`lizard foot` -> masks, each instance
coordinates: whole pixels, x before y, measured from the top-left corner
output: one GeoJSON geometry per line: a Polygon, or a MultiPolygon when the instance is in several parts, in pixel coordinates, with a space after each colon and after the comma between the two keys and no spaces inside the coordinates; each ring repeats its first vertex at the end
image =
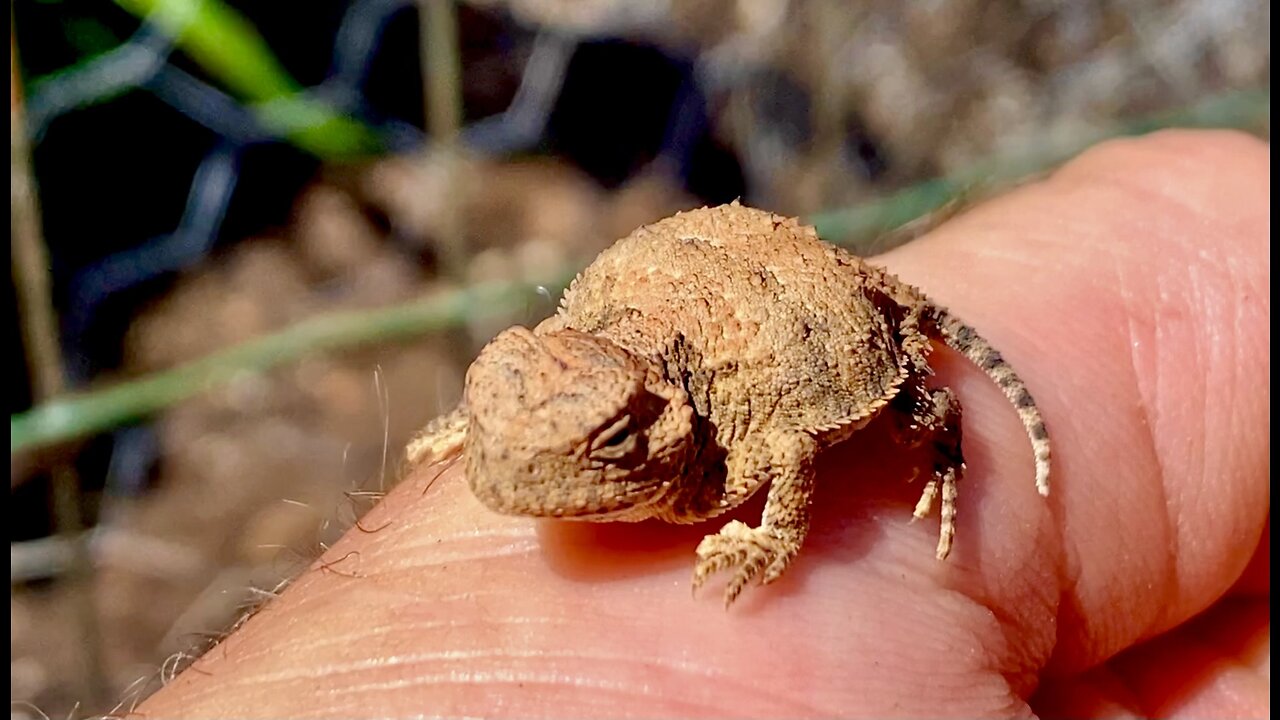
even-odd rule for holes
{"type": "Polygon", "coordinates": [[[706,536],[700,543],[696,551],[697,557],[692,585],[695,593],[710,576],[722,570],[733,568],[734,573],[725,589],[725,607],[730,606],[748,584],[758,578],[761,585],[768,584],[780,576],[796,553],[795,547],[765,527],[753,528],[736,519],[724,526],[718,534],[706,536]]]}
{"type": "Polygon", "coordinates": [[[953,466],[937,473],[926,485],[914,510],[912,522],[922,519],[930,513],[940,487],[942,496],[940,529],[936,555],[937,559],[944,560],[949,555],[955,532],[956,499],[957,495],[957,470],[953,466]]]}

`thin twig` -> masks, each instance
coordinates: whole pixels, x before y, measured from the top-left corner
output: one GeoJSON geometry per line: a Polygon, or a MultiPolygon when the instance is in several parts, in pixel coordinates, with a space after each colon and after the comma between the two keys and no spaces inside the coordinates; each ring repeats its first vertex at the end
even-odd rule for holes
{"type": "Polygon", "coordinates": [[[460,168],[461,78],[456,7],[453,0],[420,0],[421,49],[426,125],[430,140],[427,146],[427,161],[442,163],[444,179],[438,190],[443,194],[440,236],[437,240],[440,250],[444,276],[459,280],[465,276],[466,251],[464,244],[465,229],[462,211],[463,199],[458,174],[460,168]]]}
{"type": "MultiPolygon", "coordinates": [[[[23,110],[22,81],[11,5],[11,230],[12,276],[16,290],[33,396],[37,402],[53,402],[65,389],[65,370],[59,342],[51,288],[49,259],[42,235],[39,207],[23,110]]],[[[101,660],[102,652],[97,610],[93,594],[93,571],[88,545],[84,539],[83,499],[78,478],[70,462],[61,462],[52,469],[52,499],[55,530],[71,547],[70,566],[65,581],[73,603],[74,621],[81,639],[83,652],[79,653],[85,698],[96,705],[106,702],[107,688],[101,660]]]]}
{"type": "Polygon", "coordinates": [[[12,276],[15,286],[29,373],[34,397],[42,401],[58,395],[64,390],[64,378],[51,290],[50,265],[42,237],[39,208],[30,167],[30,150],[23,120],[23,99],[21,95],[21,79],[18,71],[16,41],[11,34],[11,232],[12,276]]]}

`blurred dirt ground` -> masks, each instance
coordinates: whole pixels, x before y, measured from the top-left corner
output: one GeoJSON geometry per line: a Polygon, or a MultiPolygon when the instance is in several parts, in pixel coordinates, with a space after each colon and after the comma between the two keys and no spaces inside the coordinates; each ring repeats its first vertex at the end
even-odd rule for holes
{"type": "MultiPolygon", "coordinates": [[[[154,488],[136,498],[115,498],[99,523],[95,585],[110,683],[118,690],[153,676],[167,659],[203,648],[263,594],[301,569],[355,520],[397,474],[401,450],[411,433],[458,400],[467,356],[499,328],[490,322],[464,331],[332,356],[317,356],[272,372],[243,375],[164,414],[156,423],[161,459],[154,488]]],[[[294,223],[275,236],[253,238],[235,245],[180,281],[159,301],[138,317],[125,339],[128,375],[167,368],[327,312],[373,308],[422,297],[452,286],[434,278],[432,252],[423,244],[438,219],[413,199],[440,194],[431,164],[420,159],[392,158],[344,175],[339,184],[320,180],[297,200],[294,223]],[[396,244],[371,216],[395,226],[404,241],[396,244]]],[[[470,251],[467,281],[536,279],[587,261],[610,242],[636,227],[694,204],[669,184],[643,178],[608,193],[577,171],[553,160],[527,160],[507,163],[465,162],[460,174],[483,179],[483,188],[463,204],[470,251]]],[[[57,583],[15,588],[11,601],[13,696],[53,711],[68,694],[66,679],[78,666],[70,605],[57,583]]],[[[533,295],[523,322],[535,321],[553,310],[553,301],[533,295]]]]}
{"type": "MultiPolygon", "coordinates": [[[[1087,2],[948,0],[925,2],[790,3],[779,0],[674,0],[645,9],[602,0],[585,3],[491,0],[525,23],[554,24],[582,34],[618,34],[695,52],[710,90],[714,131],[742,162],[751,202],[795,214],[859,203],[913,181],[961,169],[999,152],[1030,146],[1049,133],[1103,126],[1138,113],[1178,107],[1217,91],[1269,85],[1269,4],[1237,1],[1087,2]]],[[[247,374],[173,408],[155,420],[160,460],[153,489],[103,506],[95,547],[97,569],[93,587],[111,693],[147,693],[189,653],[201,652],[263,595],[306,565],[373,501],[356,491],[375,491],[393,479],[403,444],[414,430],[457,400],[466,360],[486,338],[509,322],[534,322],[553,310],[554,301],[534,296],[523,316],[469,327],[457,333],[308,359],[264,374],[247,374]]],[[[559,268],[584,264],[600,249],[637,226],[699,203],[659,166],[643,169],[619,188],[605,191],[581,171],[552,157],[500,161],[465,158],[450,176],[428,157],[399,157],[321,175],[295,202],[292,222],[275,233],[234,243],[176,282],[168,294],[138,315],[126,334],[124,376],[168,368],[325,312],[387,306],[477,280],[545,278],[559,268]],[[440,239],[449,215],[441,197],[460,204],[466,260],[461,279],[442,280],[440,239]]],[[[80,692],[81,647],[64,585],[51,579],[12,587],[11,692],[14,717],[67,716],[80,692]]]]}

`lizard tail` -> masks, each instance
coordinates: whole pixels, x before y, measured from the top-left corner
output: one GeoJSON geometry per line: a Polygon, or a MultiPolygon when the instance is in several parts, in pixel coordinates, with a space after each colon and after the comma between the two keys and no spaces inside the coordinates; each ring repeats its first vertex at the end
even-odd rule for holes
{"type": "Polygon", "coordinates": [[[1030,440],[1035,455],[1035,477],[1037,490],[1043,496],[1049,493],[1050,445],[1046,428],[1038,407],[1022,379],[994,348],[972,328],[942,308],[931,306],[929,312],[941,340],[980,368],[999,386],[1018,413],[1030,440]]]}

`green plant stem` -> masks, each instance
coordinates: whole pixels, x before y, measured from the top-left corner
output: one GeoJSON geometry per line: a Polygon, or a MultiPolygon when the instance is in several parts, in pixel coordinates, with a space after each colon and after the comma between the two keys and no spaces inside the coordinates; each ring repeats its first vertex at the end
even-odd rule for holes
{"type": "Polygon", "coordinates": [[[327,106],[306,96],[300,84],[289,74],[251,23],[221,0],[114,0],[118,5],[136,16],[155,23],[173,37],[175,44],[204,69],[238,95],[252,103],[255,113],[264,126],[290,139],[294,144],[324,159],[338,160],[361,156],[376,150],[378,143],[372,131],[356,120],[337,114],[327,106]]]}
{"type": "MultiPolygon", "coordinates": [[[[250,341],[181,366],[96,391],[58,398],[11,419],[11,452],[81,436],[139,419],[245,372],[260,372],[312,353],[409,338],[457,326],[469,318],[517,311],[536,294],[536,285],[497,283],[477,286],[402,305],[379,310],[331,314],[311,318],[272,335],[250,341]]],[[[566,276],[546,285],[554,293],[568,281],[566,276]]]]}

